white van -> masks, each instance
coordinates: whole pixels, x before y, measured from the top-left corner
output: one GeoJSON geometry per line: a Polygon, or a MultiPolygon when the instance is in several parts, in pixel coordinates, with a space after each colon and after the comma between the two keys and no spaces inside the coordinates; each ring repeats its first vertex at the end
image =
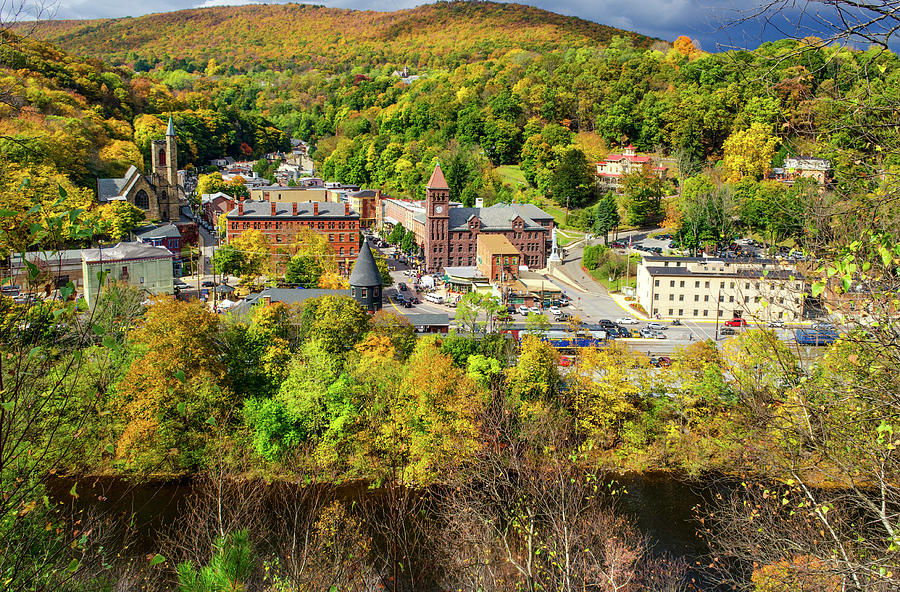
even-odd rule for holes
{"type": "Polygon", "coordinates": [[[432,293],[425,294],[425,300],[434,303],[439,304],[443,304],[444,301],[442,297],[436,294],[432,293]]]}

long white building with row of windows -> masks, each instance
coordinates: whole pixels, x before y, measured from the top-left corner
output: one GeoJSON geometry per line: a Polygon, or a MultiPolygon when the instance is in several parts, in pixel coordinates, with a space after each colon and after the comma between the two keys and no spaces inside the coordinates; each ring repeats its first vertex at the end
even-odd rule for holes
{"type": "Polygon", "coordinates": [[[776,260],[750,259],[724,259],[654,256],[645,256],[637,271],[636,295],[643,308],[652,316],[693,320],[707,320],[741,318],[765,321],[780,320],[787,322],[799,321],[803,317],[805,282],[795,269],[776,260]]]}

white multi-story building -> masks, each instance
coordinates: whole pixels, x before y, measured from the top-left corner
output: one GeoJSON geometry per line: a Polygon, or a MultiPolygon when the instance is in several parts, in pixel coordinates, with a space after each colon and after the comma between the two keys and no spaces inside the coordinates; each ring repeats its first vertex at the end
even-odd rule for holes
{"type": "Polygon", "coordinates": [[[636,292],[640,303],[651,316],[692,320],[706,320],[742,318],[766,321],[777,320],[792,322],[801,320],[804,309],[805,280],[791,268],[776,260],[748,259],[728,259],[646,256],[638,267],[636,292]]]}

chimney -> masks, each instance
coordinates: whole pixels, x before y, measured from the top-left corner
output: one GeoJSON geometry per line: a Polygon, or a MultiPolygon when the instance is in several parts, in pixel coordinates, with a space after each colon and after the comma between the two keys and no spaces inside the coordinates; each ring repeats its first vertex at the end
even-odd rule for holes
{"type": "Polygon", "coordinates": [[[348,216],[350,213],[350,204],[348,203],[343,204],[345,205],[344,212],[345,216],[348,216]]]}
{"type": "Polygon", "coordinates": [[[313,205],[313,214],[314,216],[318,216],[319,212],[319,206],[318,202],[314,202],[313,205]]]}
{"type": "Polygon", "coordinates": [[[244,204],[243,200],[240,200],[238,204],[238,216],[242,216],[244,212],[244,204]]]}
{"type": "Polygon", "coordinates": [[[293,202],[292,207],[292,215],[296,217],[298,214],[298,206],[297,202],[293,202]]]}
{"type": "Polygon", "coordinates": [[[271,215],[274,216],[276,215],[276,203],[272,202],[271,205],[271,215]]]}

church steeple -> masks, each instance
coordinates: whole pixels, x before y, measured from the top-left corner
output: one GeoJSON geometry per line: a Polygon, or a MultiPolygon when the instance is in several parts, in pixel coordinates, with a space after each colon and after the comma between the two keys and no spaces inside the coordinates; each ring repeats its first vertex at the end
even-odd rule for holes
{"type": "Polygon", "coordinates": [[[171,116],[170,115],[168,122],[167,130],[166,132],[166,136],[175,136],[173,120],[171,116]]]}

